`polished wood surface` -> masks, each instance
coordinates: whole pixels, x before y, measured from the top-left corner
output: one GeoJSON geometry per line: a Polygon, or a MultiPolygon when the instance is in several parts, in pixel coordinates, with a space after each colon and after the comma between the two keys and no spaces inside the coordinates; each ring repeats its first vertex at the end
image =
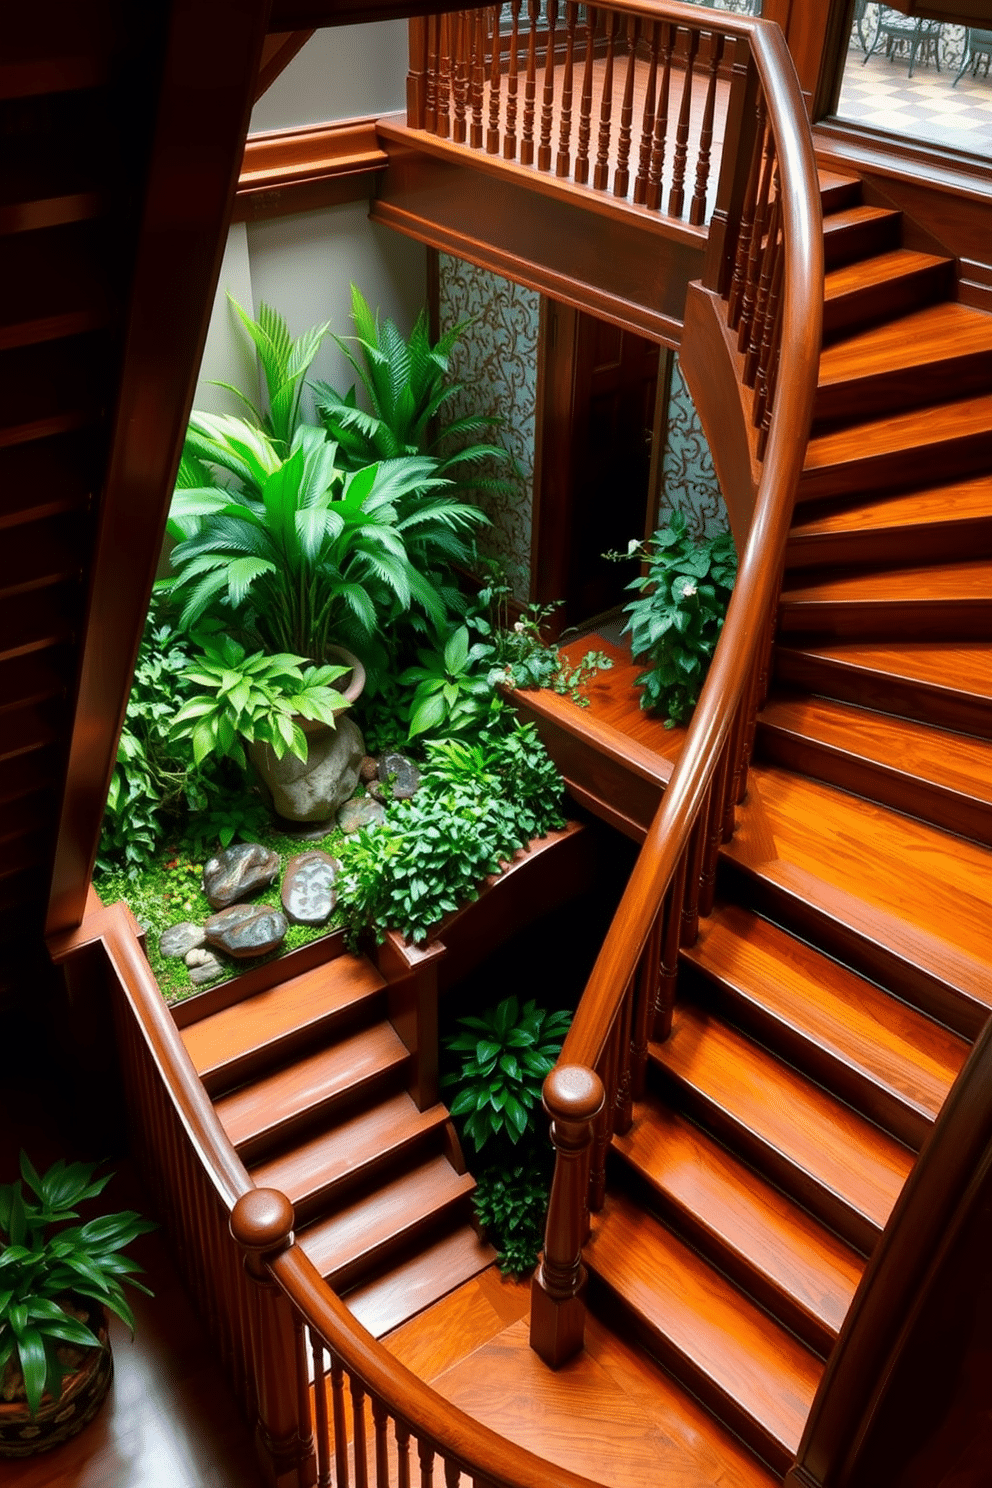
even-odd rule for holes
{"type": "Polygon", "coordinates": [[[232,221],[261,218],[312,210],[373,195],[376,176],[386,167],[387,157],[376,137],[376,119],[366,119],[252,134],[246,140],[232,215],[232,221]]]}
{"type": "Polygon", "coordinates": [[[814,515],[803,513],[793,527],[786,553],[787,566],[791,569],[829,565],[841,566],[872,561],[911,565],[944,558],[952,560],[963,553],[979,556],[992,556],[992,476],[981,474],[971,478],[879,498],[845,499],[843,506],[814,515]]]}

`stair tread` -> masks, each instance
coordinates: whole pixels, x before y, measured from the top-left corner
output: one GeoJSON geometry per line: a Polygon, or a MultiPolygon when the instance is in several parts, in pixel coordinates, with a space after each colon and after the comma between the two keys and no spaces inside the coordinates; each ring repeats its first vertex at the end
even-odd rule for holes
{"type": "Polygon", "coordinates": [[[916,250],[900,247],[827,271],[824,282],[824,300],[827,304],[848,294],[950,262],[945,256],[922,253],[916,250]]]}
{"type": "Polygon", "coordinates": [[[471,1175],[457,1173],[445,1156],[437,1156],[376,1189],[374,1196],[361,1198],[337,1211],[333,1216],[319,1221],[298,1232],[297,1241],[314,1266],[331,1285],[345,1271],[413,1232],[433,1215],[466,1197],[475,1186],[471,1175]]]}
{"type": "Polygon", "coordinates": [[[215,1101],[217,1114],[236,1149],[303,1118],[308,1112],[345,1096],[352,1088],[404,1065],[409,1053],[390,1024],[384,1022],[340,1040],[336,1045],[307,1057],[215,1101]]]}
{"type": "Polygon", "coordinates": [[[976,559],[943,564],[938,567],[912,567],[864,572],[833,574],[818,577],[815,582],[794,583],[782,588],[782,604],[848,601],[854,603],[876,603],[892,602],[925,605],[929,602],[992,600],[992,559],[976,559]]]}
{"type": "Polygon", "coordinates": [[[913,1165],[913,1153],[899,1142],[715,1016],[689,1004],[676,1006],[672,1032],[664,1044],[651,1044],[652,1061],[737,1127],[747,1129],[761,1144],[792,1168],[810,1178],[880,1233],[913,1165]]]}
{"type": "Polygon", "coordinates": [[[696,946],[684,949],[681,956],[808,1041],[889,1092],[933,1122],[968,1054],[968,1042],[746,908],[724,903],[702,924],[696,946]]]}
{"type": "Polygon", "coordinates": [[[887,455],[925,447],[929,448],[976,435],[988,435],[992,429],[992,393],[955,400],[926,410],[914,409],[873,419],[814,436],[807,445],[802,480],[808,481],[822,471],[840,465],[869,464],[887,455]]]}
{"type": "Polygon", "coordinates": [[[824,348],[820,357],[818,385],[822,389],[841,383],[857,382],[885,371],[932,365],[950,357],[992,351],[992,316],[958,302],[945,301],[909,312],[891,321],[856,332],[824,348]]]}
{"type": "Polygon", "coordinates": [[[992,522],[992,475],[984,474],[973,479],[900,494],[881,499],[869,499],[828,512],[811,519],[801,519],[791,528],[790,541],[814,536],[923,525],[956,523],[984,518],[992,522]]]}
{"type": "Polygon", "coordinates": [[[992,804],[992,743],[854,705],[823,698],[778,695],[771,698],[759,717],[759,727],[787,732],[817,742],[839,752],[892,769],[917,780],[975,800],[992,804]]]}
{"type": "Polygon", "coordinates": [[[780,1457],[795,1454],[823,1368],[819,1360],[660,1224],[622,1196],[611,1194],[605,1211],[593,1219],[593,1235],[586,1251],[588,1265],[656,1334],[689,1363],[692,1374],[703,1377],[760,1427],[762,1435],[778,1446],[780,1457]]]}
{"type": "Polygon", "coordinates": [[[382,977],[366,957],[344,954],[310,971],[206,1017],[184,1028],[180,1034],[198,1073],[207,1083],[254,1052],[276,1053],[284,1040],[308,1028],[317,1031],[328,1019],[386,987],[382,977]]]}
{"type": "Polygon", "coordinates": [[[428,1244],[407,1259],[391,1267],[385,1275],[360,1285],[346,1295],[346,1304],[359,1323],[378,1339],[491,1265],[496,1260],[496,1253],[488,1243],[482,1240],[469,1224],[461,1224],[450,1233],[428,1244]]]}
{"type": "Polygon", "coordinates": [[[295,1146],[290,1150],[251,1168],[252,1177],[257,1187],[272,1187],[285,1194],[295,1206],[304,1204],[370,1165],[387,1158],[424,1135],[443,1126],[447,1116],[447,1109],[440,1103],[421,1112],[407,1092],[398,1092],[368,1109],[347,1116],[331,1128],[295,1146]]]}
{"type": "Polygon", "coordinates": [[[987,849],[839,789],[772,766],[756,763],[749,772],[748,807],[741,815],[737,834],[722,850],[725,858],[807,900],[878,944],[992,1010],[992,988],[987,970],[992,957],[992,856],[987,849]],[[907,872],[907,865],[917,865],[918,872],[907,872]]]}
{"type": "Polygon", "coordinates": [[[876,645],[852,642],[823,647],[781,648],[791,654],[807,656],[841,668],[874,673],[885,677],[915,682],[944,691],[960,692],[992,703],[992,650],[986,642],[905,642],[876,645]]]}
{"type": "Polygon", "coordinates": [[[864,222],[887,221],[902,216],[898,209],[888,208],[862,203],[857,203],[823,214],[823,231],[827,237],[864,222]]]}
{"type": "Polygon", "coordinates": [[[650,1097],[638,1107],[634,1125],[626,1134],[614,1136],[613,1144],[671,1208],[691,1216],[693,1231],[702,1230],[722,1251],[731,1253],[785,1295],[829,1335],[837,1336],[864,1268],[864,1261],[848,1246],[693,1123],[650,1097]]]}

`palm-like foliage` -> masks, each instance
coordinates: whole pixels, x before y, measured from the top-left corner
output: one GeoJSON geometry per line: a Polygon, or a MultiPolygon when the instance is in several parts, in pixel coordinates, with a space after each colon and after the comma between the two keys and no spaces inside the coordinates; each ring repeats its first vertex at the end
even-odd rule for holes
{"type": "Polygon", "coordinates": [[[288,449],[299,422],[299,408],[305,377],[329,328],[329,322],[310,328],[294,341],[290,336],[287,323],[281,314],[262,302],[257,322],[229,295],[230,302],[254,343],[268,392],[268,412],[264,413],[238,388],[219,380],[214,383],[233,393],[248,407],[257,425],[262,428],[282,447],[288,449]]]}

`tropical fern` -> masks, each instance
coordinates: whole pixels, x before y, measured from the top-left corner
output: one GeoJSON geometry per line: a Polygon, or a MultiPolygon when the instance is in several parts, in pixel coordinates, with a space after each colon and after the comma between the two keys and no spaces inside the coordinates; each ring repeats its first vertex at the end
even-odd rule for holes
{"type": "Polygon", "coordinates": [[[291,338],[285,317],[262,301],[258,320],[253,320],[229,293],[229,301],[252,340],[265,381],[268,395],[268,411],[264,412],[241,390],[226,382],[216,381],[214,385],[221,386],[234,394],[247,406],[256,424],[278,444],[287,451],[299,424],[300,402],[306,375],[329,328],[329,322],[309,328],[295,340],[291,338]]]}

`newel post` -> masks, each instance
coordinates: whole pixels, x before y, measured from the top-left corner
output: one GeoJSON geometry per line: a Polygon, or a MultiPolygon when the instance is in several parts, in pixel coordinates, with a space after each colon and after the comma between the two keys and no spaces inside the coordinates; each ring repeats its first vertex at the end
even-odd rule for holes
{"type": "Polygon", "coordinates": [[[556,1150],[556,1163],[549,1204],[544,1253],[532,1282],[530,1344],[548,1366],[557,1368],[582,1349],[584,1340],[586,1270],[582,1262],[582,1248],[588,1233],[589,1155],[595,1120],[605,1105],[603,1083],[593,1070],[577,1065],[559,1065],[547,1077],[543,1090],[544,1106],[551,1119],[551,1138],[556,1150]]]}
{"type": "Polygon", "coordinates": [[[269,1275],[266,1262],[287,1248],[293,1241],[294,1211],[287,1197],[274,1189],[251,1189],[238,1200],[231,1214],[229,1230],[244,1254],[244,1265],[249,1281],[249,1301],[251,1350],[250,1373],[254,1382],[258,1414],[255,1429],[256,1448],[266,1477],[273,1488],[310,1488],[316,1481],[316,1465],[309,1412],[301,1419],[301,1380],[307,1380],[302,1331],[295,1327],[292,1304],[269,1275]]]}

